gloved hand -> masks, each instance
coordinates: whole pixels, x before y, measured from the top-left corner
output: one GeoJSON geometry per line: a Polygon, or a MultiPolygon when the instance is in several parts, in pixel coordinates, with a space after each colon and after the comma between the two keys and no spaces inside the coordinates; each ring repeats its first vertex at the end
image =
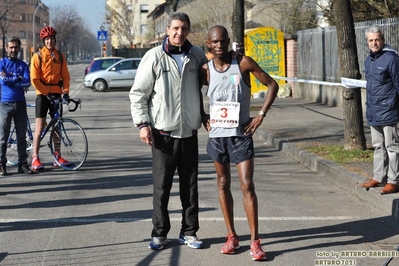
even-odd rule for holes
{"type": "Polygon", "coordinates": [[[63,100],[64,102],[69,103],[70,99],[69,101],[70,97],[69,99],[69,95],[70,94],[66,93],[64,94],[63,95],[63,100]]]}

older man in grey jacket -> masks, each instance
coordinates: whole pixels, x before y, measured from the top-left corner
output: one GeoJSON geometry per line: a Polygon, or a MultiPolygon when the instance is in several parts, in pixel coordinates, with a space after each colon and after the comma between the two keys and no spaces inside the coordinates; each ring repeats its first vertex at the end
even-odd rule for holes
{"type": "Polygon", "coordinates": [[[161,45],[150,50],[145,54],[139,66],[133,87],[130,92],[131,110],[134,125],[140,129],[140,140],[152,147],[153,164],[152,166],[154,186],[153,201],[153,213],[152,217],[153,227],[149,247],[155,250],[162,249],[168,242],[167,235],[171,227],[168,210],[168,205],[174,174],[177,168],[179,176],[179,190],[183,209],[181,227],[178,242],[187,245],[192,248],[202,248],[202,243],[195,234],[199,230],[198,211],[198,142],[197,131],[201,126],[201,84],[200,71],[203,64],[207,62],[205,55],[200,49],[191,45],[187,38],[190,28],[190,19],[185,13],[174,13],[169,16],[166,36],[161,45]]]}

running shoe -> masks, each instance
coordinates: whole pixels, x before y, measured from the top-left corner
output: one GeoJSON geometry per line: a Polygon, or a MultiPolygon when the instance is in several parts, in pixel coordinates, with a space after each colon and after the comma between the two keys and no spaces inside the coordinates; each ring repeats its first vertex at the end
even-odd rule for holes
{"type": "Polygon", "coordinates": [[[22,162],[24,163],[20,163],[18,166],[18,173],[32,174],[33,172],[30,168],[27,162],[22,162]]]}
{"type": "Polygon", "coordinates": [[[202,247],[202,241],[199,240],[197,236],[185,236],[182,234],[180,234],[178,240],[179,243],[181,244],[185,244],[189,247],[195,249],[203,248],[202,247]]]}
{"type": "Polygon", "coordinates": [[[39,155],[32,155],[32,159],[31,168],[33,170],[39,170],[44,169],[44,167],[42,163],[40,162],[39,155]]]}
{"type": "Polygon", "coordinates": [[[158,250],[163,249],[166,244],[168,243],[168,239],[165,237],[153,237],[153,239],[149,244],[149,248],[154,250],[158,250]]]}
{"type": "Polygon", "coordinates": [[[251,249],[250,254],[252,256],[252,260],[257,261],[266,260],[266,254],[263,250],[260,244],[260,239],[254,241],[251,246],[250,249],[251,249]]]}
{"type": "MultiPolygon", "coordinates": [[[[61,157],[59,152],[55,152],[54,155],[57,159],[59,163],[63,166],[68,166],[74,164],[61,157]]],[[[53,165],[53,167],[59,167],[59,166],[54,160],[53,165]]]]}
{"type": "Polygon", "coordinates": [[[3,162],[0,166],[0,175],[2,176],[6,176],[7,175],[6,164],[4,163],[3,162]]]}
{"type": "Polygon", "coordinates": [[[226,254],[234,254],[236,249],[240,249],[238,236],[233,233],[232,233],[228,235],[227,236],[227,241],[224,245],[221,250],[221,253],[226,254]]]}

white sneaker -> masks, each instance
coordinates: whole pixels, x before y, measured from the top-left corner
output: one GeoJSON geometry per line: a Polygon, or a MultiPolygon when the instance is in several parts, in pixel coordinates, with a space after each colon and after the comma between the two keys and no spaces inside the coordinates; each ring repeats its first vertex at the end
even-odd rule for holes
{"type": "Polygon", "coordinates": [[[149,244],[149,248],[154,250],[158,250],[163,249],[165,245],[169,242],[167,238],[165,237],[153,237],[153,239],[149,244]]]}
{"type": "Polygon", "coordinates": [[[202,241],[199,240],[197,236],[185,236],[182,234],[180,234],[178,240],[179,243],[182,244],[186,244],[188,247],[196,249],[202,248],[203,244],[202,241]]]}

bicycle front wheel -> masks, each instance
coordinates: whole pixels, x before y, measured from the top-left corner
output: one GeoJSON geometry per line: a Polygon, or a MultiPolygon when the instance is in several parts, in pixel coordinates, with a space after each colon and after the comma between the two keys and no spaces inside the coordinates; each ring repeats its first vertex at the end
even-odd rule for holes
{"type": "Polygon", "coordinates": [[[88,144],[86,135],[84,131],[80,125],[75,121],[71,119],[65,118],[66,119],[61,119],[56,123],[51,132],[49,141],[51,153],[56,164],[66,170],[76,170],[81,167],[84,163],[87,157],[88,149],[88,144]]]}

